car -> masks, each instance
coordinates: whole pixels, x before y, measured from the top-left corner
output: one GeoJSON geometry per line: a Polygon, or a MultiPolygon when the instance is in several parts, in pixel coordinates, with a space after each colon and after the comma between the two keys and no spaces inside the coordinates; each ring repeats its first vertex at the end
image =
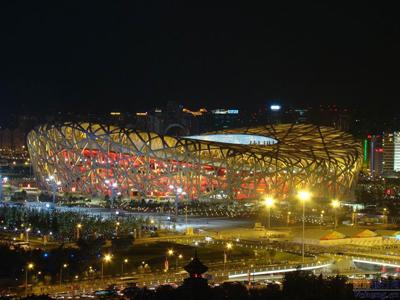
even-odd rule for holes
{"type": "Polygon", "coordinates": [[[96,291],[93,293],[96,298],[99,299],[106,299],[110,300],[115,299],[120,299],[120,297],[117,292],[117,291],[110,289],[112,290],[109,289],[105,290],[100,290],[96,291]]]}

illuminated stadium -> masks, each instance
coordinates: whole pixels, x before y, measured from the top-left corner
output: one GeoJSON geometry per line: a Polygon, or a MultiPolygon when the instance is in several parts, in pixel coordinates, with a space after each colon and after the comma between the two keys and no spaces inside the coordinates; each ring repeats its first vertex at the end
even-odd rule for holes
{"type": "Polygon", "coordinates": [[[178,191],[182,199],[252,199],[268,194],[282,199],[292,195],[300,188],[307,188],[319,197],[344,197],[349,195],[361,164],[361,145],[350,134],[328,127],[322,127],[305,124],[286,124],[227,130],[199,135],[178,137],[160,135],[155,133],[100,124],[71,122],[57,125],[44,125],[31,131],[28,136],[28,146],[34,171],[41,186],[50,190],[55,183],[58,191],[96,196],[119,195],[123,198],[132,198],[137,197],[159,199],[175,197],[178,191]]]}

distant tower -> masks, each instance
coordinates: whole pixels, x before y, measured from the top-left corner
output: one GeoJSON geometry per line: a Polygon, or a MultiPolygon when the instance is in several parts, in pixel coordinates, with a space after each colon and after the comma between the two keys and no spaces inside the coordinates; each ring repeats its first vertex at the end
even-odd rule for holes
{"type": "Polygon", "coordinates": [[[207,279],[202,276],[209,268],[202,263],[197,256],[197,251],[195,251],[194,258],[183,268],[189,273],[189,277],[185,279],[183,283],[177,290],[177,295],[176,299],[206,300],[213,297],[211,288],[208,285],[207,279]]]}
{"type": "Polygon", "coordinates": [[[206,266],[198,259],[197,255],[197,251],[195,251],[195,253],[194,258],[183,268],[189,273],[189,277],[184,280],[183,287],[188,287],[194,289],[208,287],[208,282],[206,278],[203,278],[202,274],[208,271],[208,267],[206,266]]]}
{"type": "Polygon", "coordinates": [[[382,145],[382,135],[373,135],[369,134],[366,139],[364,139],[363,147],[364,157],[364,167],[369,169],[371,177],[378,177],[382,175],[383,161],[384,155],[382,145]]]}

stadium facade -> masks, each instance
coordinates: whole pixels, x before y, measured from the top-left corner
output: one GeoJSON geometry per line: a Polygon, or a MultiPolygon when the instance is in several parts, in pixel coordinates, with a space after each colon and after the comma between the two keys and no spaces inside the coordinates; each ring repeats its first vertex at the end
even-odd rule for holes
{"type": "Polygon", "coordinates": [[[130,198],[135,196],[156,198],[175,197],[178,192],[183,199],[252,199],[267,194],[280,198],[284,198],[293,194],[300,188],[307,188],[319,197],[343,197],[348,195],[353,185],[362,162],[362,145],[350,134],[328,127],[323,127],[305,124],[281,124],[229,130],[193,136],[176,137],[159,135],[155,133],[101,124],[72,122],[53,125],[47,124],[36,128],[29,133],[27,140],[34,172],[42,187],[50,189],[56,184],[59,191],[95,195],[120,195],[125,198],[130,198]]]}

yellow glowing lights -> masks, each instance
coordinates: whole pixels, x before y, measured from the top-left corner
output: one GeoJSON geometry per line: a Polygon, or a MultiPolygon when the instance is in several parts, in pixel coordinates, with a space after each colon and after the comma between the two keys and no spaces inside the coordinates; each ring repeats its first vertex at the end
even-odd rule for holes
{"type": "Polygon", "coordinates": [[[273,206],[275,202],[275,199],[271,197],[266,197],[264,201],[264,205],[269,208],[273,206]]]}
{"type": "Polygon", "coordinates": [[[81,229],[82,228],[82,224],[79,223],[75,226],[77,226],[77,228],[81,229]]]}
{"type": "Polygon", "coordinates": [[[172,256],[174,254],[174,250],[172,249],[170,249],[167,251],[168,255],[172,256]]]}
{"type": "Polygon", "coordinates": [[[340,201],[336,199],[333,199],[331,203],[332,207],[336,209],[336,208],[340,207],[340,201]]]}
{"type": "Polygon", "coordinates": [[[34,264],[32,263],[28,263],[27,266],[28,269],[30,270],[34,268],[34,264]]]}
{"type": "Polygon", "coordinates": [[[227,242],[226,247],[228,250],[232,249],[233,246],[232,243],[228,243],[227,242]]]}
{"type": "Polygon", "coordinates": [[[104,262],[110,262],[112,259],[112,255],[110,254],[105,254],[103,258],[104,262]]]}
{"type": "Polygon", "coordinates": [[[305,202],[310,200],[311,198],[311,193],[305,190],[303,190],[298,192],[297,196],[299,200],[305,202]]]}

